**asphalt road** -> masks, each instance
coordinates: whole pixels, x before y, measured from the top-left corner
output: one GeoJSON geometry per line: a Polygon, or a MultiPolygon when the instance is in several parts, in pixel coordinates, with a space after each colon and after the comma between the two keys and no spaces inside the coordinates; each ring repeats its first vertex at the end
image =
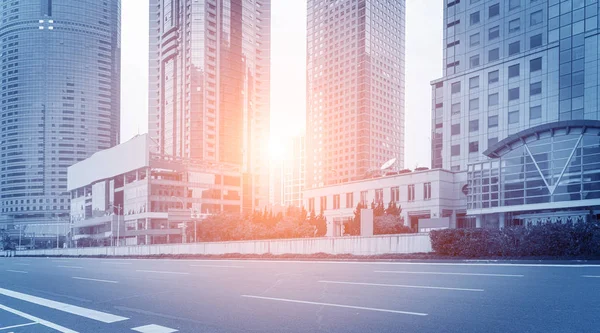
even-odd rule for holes
{"type": "Polygon", "coordinates": [[[149,260],[26,258],[0,258],[0,333],[47,332],[133,332],[154,333],[185,332],[600,332],[600,265],[520,265],[500,263],[487,264],[472,262],[458,263],[316,262],[269,261],[149,260]]]}

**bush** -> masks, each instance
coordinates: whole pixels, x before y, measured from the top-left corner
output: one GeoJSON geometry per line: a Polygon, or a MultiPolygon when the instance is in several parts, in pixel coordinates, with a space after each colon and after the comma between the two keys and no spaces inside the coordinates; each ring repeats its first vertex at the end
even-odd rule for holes
{"type": "Polygon", "coordinates": [[[600,256],[600,222],[592,222],[564,223],[549,223],[526,227],[521,226],[505,228],[501,230],[493,229],[448,229],[431,231],[430,236],[433,250],[440,255],[463,257],[592,257],[600,256]]]}

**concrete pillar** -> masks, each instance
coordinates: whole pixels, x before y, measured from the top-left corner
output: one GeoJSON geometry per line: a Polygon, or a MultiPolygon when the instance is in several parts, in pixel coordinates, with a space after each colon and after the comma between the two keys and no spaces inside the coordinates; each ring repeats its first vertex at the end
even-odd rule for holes
{"type": "Polygon", "coordinates": [[[476,215],[476,228],[481,228],[482,226],[482,215],[476,215]]]}
{"type": "Polygon", "coordinates": [[[499,213],[499,229],[503,229],[505,226],[505,214],[503,213],[499,213]]]}

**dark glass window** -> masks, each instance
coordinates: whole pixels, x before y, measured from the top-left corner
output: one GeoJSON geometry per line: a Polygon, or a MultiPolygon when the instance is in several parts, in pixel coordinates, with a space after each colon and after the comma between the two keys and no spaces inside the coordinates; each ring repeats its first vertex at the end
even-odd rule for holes
{"type": "Polygon", "coordinates": [[[508,100],[511,101],[518,100],[520,96],[520,91],[519,87],[515,87],[517,88],[512,88],[508,90],[508,100]]]}
{"type": "Polygon", "coordinates": [[[478,10],[477,12],[471,13],[470,16],[470,25],[472,25],[476,24],[480,22],[480,13],[478,10]]]}
{"type": "Polygon", "coordinates": [[[514,64],[516,65],[509,66],[508,69],[508,76],[509,78],[518,77],[520,74],[520,64],[514,64]]]}
{"type": "Polygon", "coordinates": [[[518,41],[510,44],[509,43],[508,54],[510,56],[520,53],[520,41],[518,41]]]}
{"type": "Polygon", "coordinates": [[[500,14],[500,8],[499,4],[495,4],[491,6],[490,6],[488,10],[488,17],[491,18],[496,16],[500,14]]]}
{"type": "Polygon", "coordinates": [[[532,96],[537,95],[542,93],[542,83],[540,82],[530,83],[530,96],[532,96]]]}
{"type": "Polygon", "coordinates": [[[479,120],[477,119],[473,120],[472,119],[469,123],[469,132],[474,132],[479,130],[479,120]]]}
{"type": "Polygon", "coordinates": [[[537,58],[530,60],[530,72],[533,72],[538,71],[542,69],[542,58],[540,57],[541,58],[537,58]]]}

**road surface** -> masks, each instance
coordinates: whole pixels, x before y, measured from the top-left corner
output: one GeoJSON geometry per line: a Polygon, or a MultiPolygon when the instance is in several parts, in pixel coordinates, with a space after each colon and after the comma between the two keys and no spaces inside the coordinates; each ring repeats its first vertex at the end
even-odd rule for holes
{"type": "Polygon", "coordinates": [[[526,264],[465,262],[461,263],[403,262],[305,262],[291,261],[68,259],[46,258],[0,258],[0,333],[93,332],[131,332],[154,333],[185,332],[491,332],[600,332],[600,266],[550,264],[544,265],[526,264]]]}

